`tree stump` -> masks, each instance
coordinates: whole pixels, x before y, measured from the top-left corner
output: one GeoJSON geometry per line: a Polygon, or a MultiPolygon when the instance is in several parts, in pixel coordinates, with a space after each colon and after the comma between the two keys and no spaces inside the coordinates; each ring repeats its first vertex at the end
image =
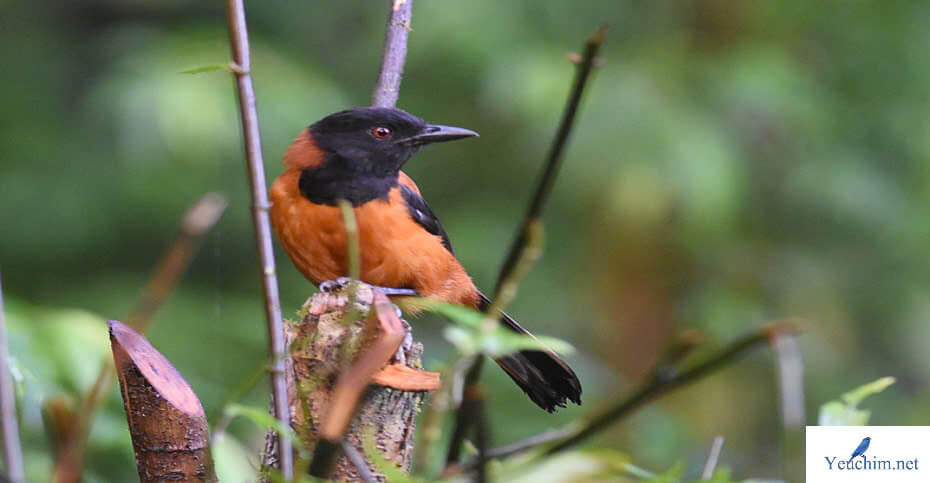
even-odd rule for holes
{"type": "Polygon", "coordinates": [[[111,345],[141,482],[181,481],[186,482],[216,481],[210,449],[207,421],[200,401],[174,366],[142,336],[121,322],[109,321],[111,345]]]}
{"type": "MultiPolygon", "coordinates": [[[[312,452],[318,443],[321,426],[339,373],[351,363],[362,346],[378,334],[366,333],[365,317],[371,309],[374,297],[371,287],[360,283],[355,296],[355,321],[346,326],[346,315],[350,310],[348,288],[341,288],[329,293],[318,293],[309,298],[301,311],[302,319],[299,323],[286,323],[286,336],[289,349],[286,371],[291,419],[291,425],[306,448],[312,452]]],[[[376,374],[360,402],[343,439],[354,447],[364,460],[366,475],[380,481],[385,481],[368,453],[373,447],[387,460],[396,464],[403,473],[409,473],[414,448],[415,418],[428,391],[439,388],[439,374],[421,370],[422,345],[409,338],[409,325],[404,321],[408,336],[394,361],[376,374]]],[[[345,454],[337,460],[331,479],[339,481],[363,481],[362,475],[345,454]]],[[[263,467],[277,468],[277,450],[273,446],[274,438],[267,438],[263,467]]]]}

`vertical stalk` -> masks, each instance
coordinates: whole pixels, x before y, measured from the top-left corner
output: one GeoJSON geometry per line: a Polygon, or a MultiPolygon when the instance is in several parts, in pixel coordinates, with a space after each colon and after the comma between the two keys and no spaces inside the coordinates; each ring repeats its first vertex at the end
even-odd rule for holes
{"type": "MultiPolygon", "coordinates": [[[[250,61],[249,44],[243,0],[227,0],[227,17],[241,119],[247,165],[249,175],[253,222],[259,258],[267,324],[269,348],[272,357],[271,380],[273,411],[276,418],[283,426],[290,422],[284,362],[285,340],[274,258],[270,220],[268,210],[270,206],[266,184],[256,103],[250,71],[250,61]]],[[[293,479],[293,455],[291,441],[278,434],[279,463],[281,472],[286,480],[293,479]]]]}

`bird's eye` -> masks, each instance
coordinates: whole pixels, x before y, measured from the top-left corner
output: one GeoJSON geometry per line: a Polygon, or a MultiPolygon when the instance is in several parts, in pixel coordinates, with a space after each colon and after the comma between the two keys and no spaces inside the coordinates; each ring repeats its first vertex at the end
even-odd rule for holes
{"type": "Polygon", "coordinates": [[[384,139],[390,137],[392,131],[388,128],[379,126],[372,129],[371,133],[375,137],[379,139],[384,139]]]}

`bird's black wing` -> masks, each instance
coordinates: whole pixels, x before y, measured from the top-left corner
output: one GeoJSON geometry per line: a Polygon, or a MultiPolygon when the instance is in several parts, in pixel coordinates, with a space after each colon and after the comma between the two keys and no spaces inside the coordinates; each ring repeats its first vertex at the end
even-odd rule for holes
{"type": "Polygon", "coordinates": [[[409,213],[413,219],[415,221],[430,233],[441,237],[444,247],[454,254],[450,239],[444,230],[440,222],[425,200],[411,188],[401,185],[400,187],[401,193],[406,203],[409,213]]]}

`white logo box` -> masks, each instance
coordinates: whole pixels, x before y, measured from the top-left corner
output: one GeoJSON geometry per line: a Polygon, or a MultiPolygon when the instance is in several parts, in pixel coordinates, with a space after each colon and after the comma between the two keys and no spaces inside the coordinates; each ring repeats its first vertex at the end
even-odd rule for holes
{"type": "Polygon", "coordinates": [[[930,482],[930,426],[806,426],[806,479],[807,483],[858,482],[918,482],[925,483],[930,482]],[[850,460],[852,455],[866,437],[871,439],[863,455],[850,460]]]}

